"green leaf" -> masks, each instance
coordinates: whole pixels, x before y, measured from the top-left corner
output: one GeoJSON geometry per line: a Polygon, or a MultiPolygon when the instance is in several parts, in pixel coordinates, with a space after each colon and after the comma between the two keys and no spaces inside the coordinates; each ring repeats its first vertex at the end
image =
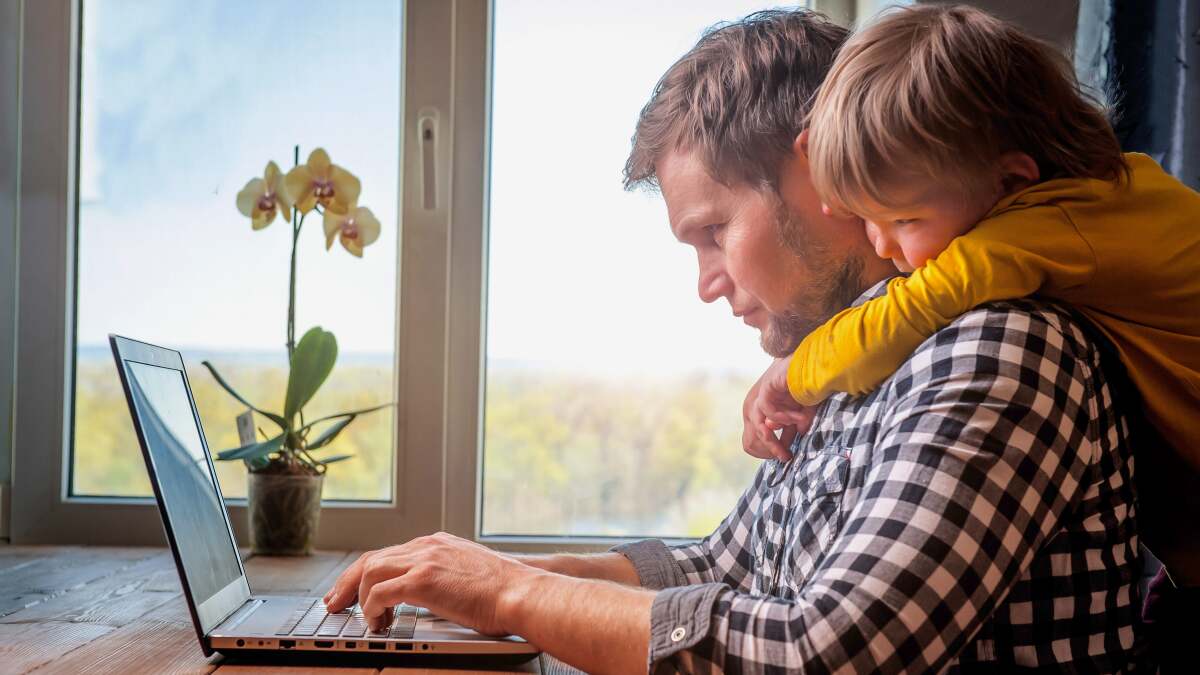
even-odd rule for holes
{"type": "Polygon", "coordinates": [[[287,420],[277,414],[272,413],[259,409],[250,403],[233,389],[219,374],[211,363],[206,360],[201,362],[210,372],[222,388],[223,388],[236,399],[253,410],[272,420],[284,430],[288,428],[287,420]]]}
{"type": "Polygon", "coordinates": [[[304,407],[315,394],[331,372],[337,357],[337,343],[333,334],[317,326],[305,333],[293,352],[286,395],[284,417],[288,420],[292,420],[298,411],[304,407]]]}
{"type": "Polygon", "coordinates": [[[252,460],[278,450],[282,444],[285,434],[281,434],[266,441],[254,443],[236,448],[225,450],[218,453],[217,459],[225,461],[242,459],[243,460],[252,460]]]}
{"type": "Polygon", "coordinates": [[[311,443],[307,445],[307,450],[315,450],[327,445],[356,418],[356,415],[352,415],[338,422],[327,429],[311,443]]]}
{"type": "Polygon", "coordinates": [[[269,458],[265,456],[261,456],[250,459],[243,460],[248,470],[253,471],[261,470],[270,464],[269,458]]]}
{"type": "Polygon", "coordinates": [[[353,455],[347,454],[338,455],[325,459],[317,460],[322,464],[326,465],[348,459],[353,458],[353,455]]]}
{"type": "Polygon", "coordinates": [[[296,431],[302,432],[306,431],[316,424],[334,419],[365,414],[395,405],[394,401],[375,406],[358,410],[334,414],[311,421],[296,431]]]}

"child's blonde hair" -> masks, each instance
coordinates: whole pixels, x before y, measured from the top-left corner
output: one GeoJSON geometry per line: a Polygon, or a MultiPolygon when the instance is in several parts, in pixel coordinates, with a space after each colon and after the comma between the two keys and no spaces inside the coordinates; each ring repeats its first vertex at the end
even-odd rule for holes
{"type": "Polygon", "coordinates": [[[839,52],[829,74],[819,90],[809,117],[809,155],[813,181],[824,202],[840,210],[861,211],[866,200],[884,206],[897,206],[894,190],[913,180],[947,182],[966,193],[978,189],[985,171],[1006,151],[1025,152],[1037,162],[1041,180],[1069,177],[1120,180],[1129,173],[1118,142],[1101,106],[1081,89],[1069,62],[1055,48],[978,9],[959,5],[924,5],[893,10],[850,37],[839,52]]]}

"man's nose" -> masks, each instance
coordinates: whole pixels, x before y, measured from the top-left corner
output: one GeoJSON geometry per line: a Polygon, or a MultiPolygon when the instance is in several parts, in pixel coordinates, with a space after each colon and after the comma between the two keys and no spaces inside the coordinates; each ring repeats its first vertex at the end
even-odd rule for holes
{"type": "Polygon", "coordinates": [[[732,283],[722,266],[706,261],[701,257],[698,284],[698,294],[701,300],[706,303],[711,303],[723,297],[729,296],[732,292],[732,283]]]}

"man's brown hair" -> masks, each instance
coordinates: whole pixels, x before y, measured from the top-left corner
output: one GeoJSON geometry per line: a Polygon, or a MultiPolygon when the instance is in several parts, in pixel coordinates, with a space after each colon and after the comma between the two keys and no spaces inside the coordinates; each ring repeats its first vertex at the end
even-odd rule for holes
{"type": "Polygon", "coordinates": [[[896,206],[892,191],[914,180],[939,181],[972,192],[983,174],[1004,152],[1023,152],[1036,161],[1042,181],[1058,178],[1096,178],[1117,181],[1128,174],[1121,149],[1102,107],[1082,90],[1068,61],[1057,49],[980,10],[962,5],[922,5],[892,10],[853,35],[841,49],[813,105],[809,121],[809,157],[814,185],[825,203],[851,211],[861,210],[865,199],[883,206],[896,206]]]}
{"type": "Polygon", "coordinates": [[[793,142],[802,129],[812,99],[849,31],[808,10],[776,10],[754,13],[737,22],[715,26],[704,34],[695,46],[663,75],[639,117],[631,151],[623,171],[626,189],[644,186],[658,188],[655,164],[665,155],[676,150],[696,152],[713,178],[725,184],[747,184],[758,188],[775,187],[780,163],[790,154],[793,142]]]}

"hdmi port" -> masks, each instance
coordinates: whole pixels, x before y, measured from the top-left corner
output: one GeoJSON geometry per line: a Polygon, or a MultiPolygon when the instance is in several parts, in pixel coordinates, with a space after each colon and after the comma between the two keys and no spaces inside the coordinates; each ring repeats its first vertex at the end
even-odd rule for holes
{"type": "Polygon", "coordinates": [[[368,648],[371,650],[386,650],[386,642],[368,642],[368,648]]]}
{"type": "Polygon", "coordinates": [[[284,649],[289,649],[294,648],[296,644],[294,640],[279,640],[279,646],[284,649]]]}
{"type": "Polygon", "coordinates": [[[318,640],[314,642],[314,646],[318,648],[330,648],[334,647],[335,643],[334,641],[326,641],[318,640]]]}

